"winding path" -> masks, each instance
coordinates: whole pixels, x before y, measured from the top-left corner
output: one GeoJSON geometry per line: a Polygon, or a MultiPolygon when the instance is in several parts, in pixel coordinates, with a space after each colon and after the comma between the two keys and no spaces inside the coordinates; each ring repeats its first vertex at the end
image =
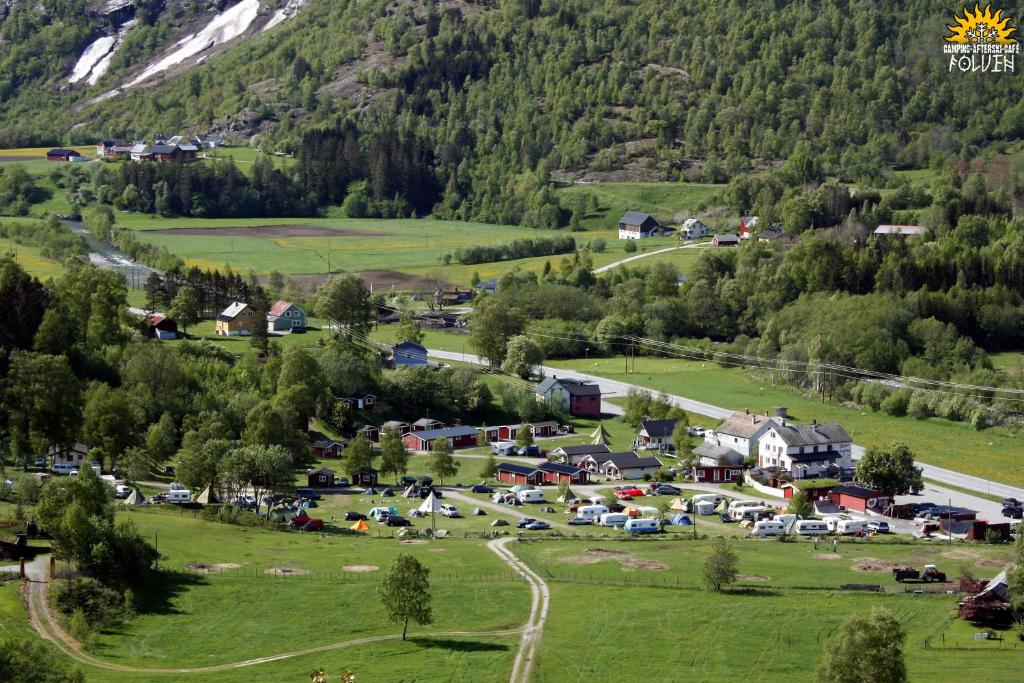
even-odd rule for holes
{"type": "MultiPolygon", "coordinates": [[[[48,568],[49,556],[40,556],[26,566],[27,579],[21,589],[27,606],[30,623],[40,636],[76,662],[100,669],[129,673],[156,674],[197,674],[237,669],[366,644],[401,639],[400,633],[355,639],[235,662],[199,667],[162,668],[137,667],[113,663],[99,659],[82,652],[80,643],[65,631],[50,606],[48,568]]],[[[535,653],[540,641],[548,610],[549,598],[548,588],[544,581],[506,547],[513,537],[488,542],[487,547],[526,581],[531,590],[531,611],[527,623],[521,628],[487,631],[451,631],[427,634],[418,637],[427,638],[509,636],[523,634],[514,662],[510,683],[524,683],[528,680],[535,653]]]]}
{"type": "Polygon", "coordinates": [[[635,260],[661,254],[680,249],[705,248],[710,246],[712,242],[700,242],[664,248],[649,252],[640,254],[622,259],[600,267],[596,268],[592,271],[595,274],[600,274],[635,260]]]}

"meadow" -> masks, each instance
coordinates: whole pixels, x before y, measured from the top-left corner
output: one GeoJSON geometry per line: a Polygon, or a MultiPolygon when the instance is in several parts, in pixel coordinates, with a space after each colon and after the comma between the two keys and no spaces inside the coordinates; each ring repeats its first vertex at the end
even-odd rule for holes
{"type": "Polygon", "coordinates": [[[61,264],[43,256],[38,247],[19,244],[9,239],[0,238],[0,255],[12,255],[17,263],[30,275],[37,277],[42,280],[58,277],[64,272],[61,264]]]}
{"type": "Polygon", "coordinates": [[[746,408],[756,412],[771,410],[776,406],[786,406],[795,420],[808,422],[813,418],[821,422],[835,421],[843,424],[856,443],[867,446],[886,446],[895,440],[905,441],[923,462],[1018,486],[1024,484],[1020,438],[1014,431],[1001,427],[977,431],[968,423],[953,422],[938,418],[919,420],[910,417],[896,418],[866,409],[823,402],[790,389],[772,385],[768,380],[743,369],[721,367],[711,362],[663,358],[638,357],[630,363],[631,372],[626,374],[622,358],[603,358],[586,360],[548,361],[547,366],[563,367],[739,410],[746,408]]]}
{"type": "Polygon", "coordinates": [[[577,195],[585,195],[589,202],[596,200],[597,210],[589,213],[581,221],[581,225],[588,229],[617,229],[618,218],[627,211],[632,210],[650,213],[662,221],[672,221],[677,224],[690,215],[698,215],[698,207],[711,201],[726,186],[713,184],[679,183],[612,182],[608,183],[572,185],[558,190],[563,206],[571,211],[577,195]]]}

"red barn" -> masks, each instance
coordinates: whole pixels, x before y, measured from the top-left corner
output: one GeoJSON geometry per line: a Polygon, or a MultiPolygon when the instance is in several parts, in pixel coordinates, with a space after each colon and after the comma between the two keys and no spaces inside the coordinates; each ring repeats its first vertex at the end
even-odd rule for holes
{"type": "Polygon", "coordinates": [[[596,384],[580,380],[551,377],[536,385],[534,391],[546,403],[553,408],[567,413],[573,416],[599,418],[601,408],[601,388],[596,384]]]}
{"type": "Polygon", "coordinates": [[[893,496],[889,494],[873,489],[854,484],[844,484],[833,488],[829,493],[829,499],[837,506],[844,507],[848,510],[864,513],[868,511],[881,513],[887,509],[892,502],[893,496]]]}
{"type": "Polygon", "coordinates": [[[340,458],[346,444],[344,441],[323,438],[315,440],[311,443],[315,455],[318,459],[327,458],[340,458]]]}
{"type": "Polygon", "coordinates": [[[511,484],[538,485],[544,483],[545,476],[541,470],[529,466],[506,463],[501,463],[497,469],[497,480],[511,484]]]}
{"type": "Polygon", "coordinates": [[[517,439],[518,431],[521,425],[506,425],[498,428],[497,439],[495,440],[506,441],[513,441],[517,439]]]}
{"type": "Polygon", "coordinates": [[[403,436],[403,442],[407,448],[417,451],[426,451],[430,450],[434,441],[438,439],[446,439],[453,450],[458,449],[476,447],[478,439],[478,431],[475,427],[467,426],[455,426],[446,428],[421,431],[410,432],[403,436]]]}
{"type": "Polygon", "coordinates": [[[81,157],[82,155],[75,150],[60,148],[49,150],[46,154],[46,159],[49,161],[62,161],[64,162],[71,161],[73,157],[81,157]]]}

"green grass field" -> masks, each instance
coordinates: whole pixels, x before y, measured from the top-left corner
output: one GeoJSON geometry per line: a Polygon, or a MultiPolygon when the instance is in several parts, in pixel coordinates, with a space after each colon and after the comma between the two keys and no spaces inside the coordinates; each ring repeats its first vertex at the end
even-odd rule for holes
{"type": "Polygon", "coordinates": [[[603,358],[590,360],[552,361],[547,365],[570,368],[738,410],[746,408],[759,412],[786,405],[794,419],[809,422],[813,417],[820,422],[840,421],[858,444],[884,446],[895,440],[905,441],[923,462],[1014,485],[1024,484],[1024,458],[1018,434],[1001,427],[978,431],[969,424],[952,422],[937,418],[921,421],[909,417],[895,418],[868,410],[826,403],[777,386],[742,369],[724,368],[710,362],[657,358],[636,358],[635,372],[625,373],[622,358],[603,358]]]}
{"type": "Polygon", "coordinates": [[[1024,352],[1017,351],[1011,352],[1003,352],[990,354],[989,356],[995,369],[1010,375],[1020,375],[1024,374],[1024,352]]]}
{"type": "Polygon", "coordinates": [[[652,214],[663,222],[681,221],[688,214],[697,214],[697,205],[708,201],[723,189],[724,185],[688,183],[658,183],[622,182],[571,186],[558,190],[563,205],[571,210],[577,194],[596,197],[598,210],[586,216],[580,223],[588,229],[617,229],[618,218],[629,209],[652,214]]]}
{"type": "Polygon", "coordinates": [[[42,256],[38,247],[29,246],[16,243],[8,239],[0,238],[0,254],[5,255],[9,254],[14,256],[16,261],[28,274],[39,278],[43,280],[58,277],[63,273],[63,265],[42,256]]]}

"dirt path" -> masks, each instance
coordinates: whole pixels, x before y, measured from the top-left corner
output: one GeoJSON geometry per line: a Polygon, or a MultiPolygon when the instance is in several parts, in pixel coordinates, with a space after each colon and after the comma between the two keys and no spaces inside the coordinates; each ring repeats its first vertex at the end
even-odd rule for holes
{"type": "Polygon", "coordinates": [[[704,248],[711,246],[711,242],[700,242],[677,246],[664,248],[650,252],[640,254],[622,259],[593,270],[593,274],[600,274],[636,260],[681,249],[704,248]]]}
{"type": "Polygon", "coordinates": [[[549,588],[542,578],[534,572],[510,550],[505,546],[516,539],[510,537],[489,541],[488,547],[529,583],[531,590],[531,610],[529,619],[525,627],[515,659],[510,677],[510,683],[525,683],[529,681],[531,669],[543,634],[543,629],[546,622],[550,599],[549,588]]]}
{"type": "MultiPolygon", "coordinates": [[[[444,489],[444,496],[458,500],[474,507],[480,507],[498,513],[515,517],[519,519],[529,518],[529,507],[523,511],[519,508],[495,503],[489,500],[477,499],[453,489],[444,489]]],[[[568,524],[561,522],[543,519],[553,526],[571,531],[573,529],[568,524]]],[[[546,502],[541,505],[557,505],[546,502]]]]}
{"type": "MultiPolygon", "coordinates": [[[[22,594],[27,606],[30,623],[43,639],[51,643],[70,658],[84,665],[106,670],[133,673],[158,674],[196,674],[238,669],[298,657],[378,642],[400,639],[401,634],[393,634],[361,638],[236,662],[202,667],[164,668],[136,667],[112,663],[91,656],[81,651],[81,644],[65,631],[50,607],[48,596],[49,585],[48,572],[49,556],[40,556],[26,566],[28,580],[22,585],[22,594]]],[[[531,612],[527,624],[522,628],[488,631],[454,631],[426,634],[416,637],[427,638],[511,636],[522,632],[523,638],[515,658],[510,682],[515,683],[527,681],[547,614],[549,598],[548,587],[541,578],[504,546],[514,539],[510,537],[489,542],[488,547],[529,583],[531,590],[531,612]]]]}

